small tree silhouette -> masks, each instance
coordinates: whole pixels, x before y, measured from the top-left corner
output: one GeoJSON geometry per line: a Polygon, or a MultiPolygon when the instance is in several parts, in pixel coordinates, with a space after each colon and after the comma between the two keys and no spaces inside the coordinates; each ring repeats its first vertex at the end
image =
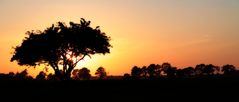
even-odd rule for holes
{"type": "Polygon", "coordinates": [[[72,72],[72,78],[76,80],[80,79],[79,78],[78,73],[79,73],[79,69],[74,69],[72,72]]]}
{"type": "Polygon", "coordinates": [[[105,70],[105,68],[101,67],[99,67],[96,71],[95,75],[99,77],[99,79],[103,79],[106,78],[107,74],[105,70]]]}
{"type": "Polygon", "coordinates": [[[216,72],[216,66],[212,65],[213,64],[210,64],[206,65],[206,66],[204,70],[204,73],[208,74],[206,75],[210,75],[214,74],[215,70],[216,72]]]}
{"type": "Polygon", "coordinates": [[[8,79],[12,80],[15,76],[15,73],[13,72],[9,72],[8,75],[8,79]]]}
{"type": "Polygon", "coordinates": [[[90,70],[89,69],[84,67],[85,68],[79,69],[77,69],[73,70],[72,75],[73,73],[73,78],[77,80],[78,79],[85,80],[89,80],[91,77],[90,70]]]}
{"type": "Polygon", "coordinates": [[[141,78],[142,70],[143,69],[138,68],[140,67],[134,66],[131,70],[131,74],[132,78],[136,79],[140,79],[141,78]]]}
{"type": "Polygon", "coordinates": [[[84,67],[85,68],[80,69],[78,75],[80,79],[85,80],[89,80],[91,77],[90,70],[89,69],[84,67]]]}
{"type": "Polygon", "coordinates": [[[29,76],[27,70],[27,69],[24,70],[19,73],[18,71],[15,75],[15,79],[18,80],[32,80],[33,79],[32,76],[29,76]]]}
{"type": "Polygon", "coordinates": [[[42,71],[36,76],[36,80],[45,80],[46,78],[46,73],[43,71],[42,71]]]}
{"type": "MultiPolygon", "coordinates": [[[[162,70],[164,73],[165,74],[167,75],[165,76],[170,76],[171,73],[172,75],[172,70],[171,72],[172,67],[170,63],[166,62],[162,64],[162,70]]],[[[176,72],[175,71],[175,73],[176,73],[176,72]]]]}
{"type": "Polygon", "coordinates": [[[183,77],[188,77],[186,78],[194,76],[195,74],[194,68],[192,67],[188,67],[181,70],[182,71],[183,77]]]}
{"type": "Polygon", "coordinates": [[[103,54],[110,53],[110,48],[111,46],[109,42],[110,38],[106,34],[100,30],[98,26],[95,28],[90,27],[91,22],[86,20],[82,18],[80,24],[76,23],[70,22],[70,26],[65,25],[63,22],[59,22],[55,26],[54,24],[50,27],[43,31],[38,31],[36,32],[32,31],[28,31],[26,34],[28,35],[23,41],[21,45],[16,47],[14,54],[11,59],[11,61],[17,61],[19,65],[35,66],[42,64],[50,65],[54,69],[56,77],[57,75],[61,80],[69,79],[72,71],[74,69],[78,62],[85,58],[85,56],[90,56],[98,53],[103,54]],[[60,69],[59,65],[62,65],[64,68],[60,69]]]}
{"type": "Polygon", "coordinates": [[[47,75],[46,79],[52,81],[58,81],[59,79],[60,78],[56,77],[57,76],[51,73],[47,75]]]}
{"type": "Polygon", "coordinates": [[[224,74],[225,75],[231,75],[235,74],[236,70],[236,67],[233,65],[232,65],[226,64],[228,65],[223,65],[222,70],[222,71],[224,74]]]}
{"type": "Polygon", "coordinates": [[[160,76],[161,70],[161,66],[159,65],[151,64],[147,67],[147,71],[150,79],[158,78],[160,76]]]}
{"type": "Polygon", "coordinates": [[[130,80],[131,76],[130,78],[130,74],[126,73],[123,75],[123,80],[130,80]]]}
{"type": "Polygon", "coordinates": [[[200,75],[205,75],[204,71],[205,73],[204,69],[205,71],[206,65],[204,64],[199,64],[197,65],[196,66],[194,70],[195,74],[195,75],[202,76],[200,75]]]}
{"type": "Polygon", "coordinates": [[[143,66],[141,69],[141,73],[140,77],[141,75],[143,79],[147,79],[149,77],[148,70],[146,66],[143,66]]]}
{"type": "Polygon", "coordinates": [[[177,72],[177,68],[175,67],[171,67],[166,70],[167,76],[168,77],[173,78],[171,77],[176,77],[177,72]]]}

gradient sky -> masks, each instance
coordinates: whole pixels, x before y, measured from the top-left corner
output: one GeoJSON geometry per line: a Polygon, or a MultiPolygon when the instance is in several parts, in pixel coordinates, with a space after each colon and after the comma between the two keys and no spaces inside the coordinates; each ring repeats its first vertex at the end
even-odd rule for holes
{"type": "MultiPolygon", "coordinates": [[[[121,75],[127,72],[129,73],[132,67],[135,65],[139,66],[148,65],[152,63],[160,64],[164,62],[169,62],[175,66],[180,68],[190,66],[194,66],[200,63],[211,63],[220,66],[224,64],[233,64],[238,67],[239,55],[239,0],[0,0],[0,68],[0,72],[8,73],[10,71],[20,71],[26,68],[18,66],[16,62],[10,62],[10,59],[14,50],[11,48],[20,44],[25,36],[25,32],[31,30],[42,30],[54,23],[61,21],[68,23],[70,21],[79,22],[82,17],[93,22],[91,27],[100,26],[102,31],[112,38],[111,42],[113,46],[111,53],[104,56],[102,55],[96,55],[92,56],[92,59],[86,59],[77,66],[78,69],[84,66],[89,68],[93,74],[98,67],[101,66],[105,67],[107,71],[110,75],[121,75]]],[[[29,72],[33,75],[39,72],[42,68],[31,69],[30,67],[29,72]]]]}

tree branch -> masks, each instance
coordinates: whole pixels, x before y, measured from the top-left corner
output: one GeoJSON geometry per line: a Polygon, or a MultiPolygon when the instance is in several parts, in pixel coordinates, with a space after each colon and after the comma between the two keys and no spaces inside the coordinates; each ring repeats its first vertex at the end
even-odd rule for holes
{"type": "Polygon", "coordinates": [[[76,61],[73,65],[73,67],[75,67],[79,61],[83,60],[87,54],[84,54],[83,57],[79,58],[81,59],[76,60],[76,61]]]}
{"type": "Polygon", "coordinates": [[[68,62],[67,64],[67,59],[64,53],[62,53],[63,61],[63,72],[66,72],[67,68],[67,66],[68,62]]]}
{"type": "Polygon", "coordinates": [[[49,64],[55,71],[56,69],[53,63],[49,62],[49,64]]]}

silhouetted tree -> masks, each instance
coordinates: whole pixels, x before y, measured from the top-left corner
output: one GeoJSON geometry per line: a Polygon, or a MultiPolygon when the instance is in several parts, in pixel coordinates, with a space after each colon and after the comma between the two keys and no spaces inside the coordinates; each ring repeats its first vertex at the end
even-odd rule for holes
{"type": "Polygon", "coordinates": [[[195,75],[194,70],[194,68],[192,67],[189,67],[185,68],[181,70],[183,74],[183,77],[191,77],[195,75]]]}
{"type": "Polygon", "coordinates": [[[30,76],[29,77],[27,70],[27,69],[24,70],[19,73],[18,71],[15,75],[15,78],[13,79],[20,80],[32,80],[34,78],[30,76]]]}
{"type": "Polygon", "coordinates": [[[8,79],[10,79],[10,80],[14,78],[15,76],[14,72],[9,72],[8,75],[8,79]]]}
{"type": "Polygon", "coordinates": [[[131,76],[134,78],[139,79],[141,76],[142,71],[139,67],[135,66],[131,69],[131,76]]]}
{"type": "Polygon", "coordinates": [[[172,67],[170,63],[163,63],[162,66],[162,70],[164,73],[164,75],[165,73],[167,77],[175,77],[177,72],[177,68],[176,67],[172,67]]]}
{"type": "Polygon", "coordinates": [[[195,71],[195,75],[204,75],[204,71],[206,67],[206,65],[204,64],[200,64],[196,65],[196,66],[194,70],[195,70],[194,73],[195,71]]]}
{"type": "Polygon", "coordinates": [[[171,78],[176,77],[177,72],[177,68],[175,67],[170,67],[172,68],[168,68],[166,71],[167,75],[167,77],[171,78]]]}
{"type": "Polygon", "coordinates": [[[105,68],[101,67],[99,67],[96,71],[95,75],[99,77],[99,79],[103,79],[106,78],[107,74],[105,70],[105,68]]]}
{"type": "Polygon", "coordinates": [[[79,74],[79,69],[74,69],[72,72],[72,78],[76,80],[79,79],[78,72],[79,74]]]}
{"type": "Polygon", "coordinates": [[[159,69],[161,68],[160,65],[150,64],[147,69],[148,75],[149,73],[149,77],[150,79],[154,78],[158,78],[160,75],[161,70],[159,69]]]}
{"type": "Polygon", "coordinates": [[[47,75],[46,79],[52,81],[58,81],[59,79],[57,76],[51,73],[47,75]]]}
{"type": "Polygon", "coordinates": [[[222,70],[223,74],[226,75],[231,75],[235,73],[236,71],[236,67],[233,65],[226,64],[228,65],[223,65],[222,70]]]}
{"type": "Polygon", "coordinates": [[[215,74],[219,75],[221,70],[221,67],[219,66],[214,66],[214,70],[215,68],[214,73],[215,74]]]}
{"type": "Polygon", "coordinates": [[[36,76],[36,80],[45,80],[46,78],[46,73],[43,71],[42,71],[36,76]]]}
{"type": "Polygon", "coordinates": [[[71,22],[69,26],[66,25],[62,22],[58,22],[56,26],[54,24],[50,27],[43,31],[38,31],[36,32],[32,31],[28,31],[26,34],[28,35],[23,41],[21,45],[16,47],[14,54],[11,59],[11,61],[17,61],[19,65],[35,66],[42,64],[50,65],[54,70],[56,76],[63,80],[65,79],[69,79],[72,71],[74,69],[78,62],[85,58],[85,56],[90,56],[98,53],[103,54],[110,53],[110,48],[111,46],[109,42],[110,38],[106,34],[100,30],[98,26],[95,28],[90,27],[91,22],[86,20],[82,18],[79,24],[71,22]],[[59,70],[59,64],[63,66],[62,72],[59,70]]]}
{"type": "Polygon", "coordinates": [[[123,79],[126,80],[130,80],[131,79],[130,74],[126,73],[123,75],[123,79]]]}
{"type": "Polygon", "coordinates": [[[213,64],[210,64],[206,65],[203,72],[207,74],[205,75],[210,75],[214,74],[215,69],[216,71],[216,66],[212,65],[213,64]]]}
{"type": "Polygon", "coordinates": [[[140,75],[143,79],[147,79],[149,77],[148,70],[146,66],[143,66],[141,69],[141,75],[140,75]]]}
{"type": "Polygon", "coordinates": [[[195,75],[212,75],[218,73],[219,73],[220,69],[221,68],[212,64],[204,65],[206,64],[199,64],[198,65],[197,64],[195,68],[194,72],[195,70],[195,75]]]}
{"type": "Polygon", "coordinates": [[[79,79],[84,80],[89,80],[91,77],[90,70],[89,69],[84,67],[85,68],[80,69],[77,74],[79,79]]]}
{"type": "Polygon", "coordinates": [[[14,80],[15,79],[15,75],[14,72],[9,72],[8,74],[0,73],[0,80],[14,80]]]}

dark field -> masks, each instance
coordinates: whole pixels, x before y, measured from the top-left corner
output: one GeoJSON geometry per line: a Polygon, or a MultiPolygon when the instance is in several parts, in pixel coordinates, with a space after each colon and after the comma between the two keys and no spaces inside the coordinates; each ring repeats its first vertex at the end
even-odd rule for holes
{"type": "Polygon", "coordinates": [[[1,99],[14,100],[33,101],[33,99],[38,101],[51,100],[55,101],[68,100],[67,102],[73,100],[79,100],[76,102],[81,102],[81,100],[91,101],[95,100],[100,102],[105,101],[109,101],[113,102],[117,101],[121,102],[132,101],[130,102],[143,101],[152,102],[165,100],[163,101],[186,102],[184,101],[193,102],[197,101],[206,102],[210,101],[213,102],[219,101],[230,102],[239,102],[239,79],[226,78],[224,79],[170,79],[148,80],[99,80],[77,81],[66,81],[62,82],[46,81],[35,81],[37,80],[29,81],[1,81],[1,99]]]}

